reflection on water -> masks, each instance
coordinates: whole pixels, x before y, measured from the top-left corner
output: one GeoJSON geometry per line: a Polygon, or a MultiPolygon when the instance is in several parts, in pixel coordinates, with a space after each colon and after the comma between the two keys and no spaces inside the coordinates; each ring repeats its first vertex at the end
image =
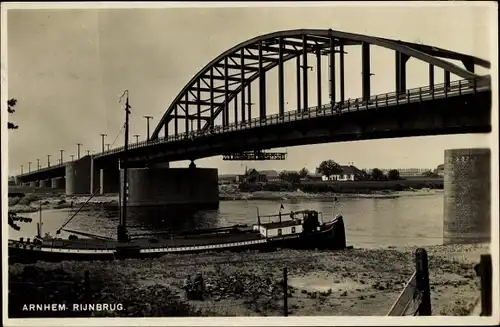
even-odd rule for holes
{"type": "MultiPolygon", "coordinates": [[[[391,199],[340,199],[335,205],[330,201],[306,200],[284,201],[285,211],[305,209],[313,209],[322,212],[325,220],[331,219],[333,214],[342,213],[345,221],[348,244],[357,247],[376,247],[442,244],[443,216],[443,199],[441,194],[425,196],[403,197],[391,199]]],[[[167,211],[161,208],[150,208],[146,209],[128,208],[128,226],[131,234],[148,231],[180,230],[227,226],[237,224],[253,224],[257,222],[257,207],[262,215],[278,213],[281,203],[269,201],[221,201],[219,211],[205,211],[187,215],[167,211]]],[[[119,210],[115,207],[104,207],[97,208],[88,208],[81,211],[65,228],[107,236],[116,237],[116,227],[119,221],[119,210]]],[[[55,233],[73,212],[69,208],[60,210],[48,210],[43,212],[43,232],[55,233]]],[[[36,232],[36,225],[39,213],[30,213],[21,215],[34,218],[32,223],[21,223],[21,231],[9,230],[9,238],[32,237],[36,232]]]]}

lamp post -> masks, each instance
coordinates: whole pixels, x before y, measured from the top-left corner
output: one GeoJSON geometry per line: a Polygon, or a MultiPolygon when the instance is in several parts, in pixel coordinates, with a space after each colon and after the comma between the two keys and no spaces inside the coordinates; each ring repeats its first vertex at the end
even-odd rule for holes
{"type": "Polygon", "coordinates": [[[23,175],[23,165],[21,165],[21,175],[23,175]]]}
{"type": "Polygon", "coordinates": [[[28,171],[30,174],[31,170],[31,163],[33,162],[28,162],[28,171]]]}
{"type": "Polygon", "coordinates": [[[153,116],[149,116],[145,115],[146,116],[142,116],[146,119],[147,123],[147,140],[149,143],[149,122],[151,118],[152,120],[153,116]]]}
{"type": "Polygon", "coordinates": [[[102,148],[102,152],[106,151],[104,150],[105,138],[107,135],[108,134],[106,134],[102,133],[100,134],[101,138],[102,148]]]}
{"type": "Polygon", "coordinates": [[[47,161],[48,159],[47,164],[49,168],[50,166],[50,159],[51,155],[49,153],[47,156],[47,161]]]}
{"type": "Polygon", "coordinates": [[[134,136],[136,139],[136,143],[140,142],[139,141],[138,139],[140,135],[139,134],[135,134],[134,136]]]}
{"type": "Polygon", "coordinates": [[[40,159],[36,159],[37,161],[37,170],[41,169],[40,168],[40,159]]]}
{"type": "Polygon", "coordinates": [[[62,149],[58,151],[60,151],[60,162],[62,165],[63,161],[63,154],[64,150],[62,149]]]}
{"type": "Polygon", "coordinates": [[[110,149],[110,144],[106,144],[107,150],[108,152],[110,149]]]}
{"type": "Polygon", "coordinates": [[[77,151],[77,158],[80,159],[80,148],[82,144],[81,143],[77,143],[78,150],[77,151]]]}
{"type": "Polygon", "coordinates": [[[72,155],[74,154],[70,155],[71,159],[71,161],[74,161],[74,155],[72,155]]]}
{"type": "Polygon", "coordinates": [[[87,155],[91,155],[90,154],[92,150],[87,150],[86,153],[87,151],[87,155]]]}

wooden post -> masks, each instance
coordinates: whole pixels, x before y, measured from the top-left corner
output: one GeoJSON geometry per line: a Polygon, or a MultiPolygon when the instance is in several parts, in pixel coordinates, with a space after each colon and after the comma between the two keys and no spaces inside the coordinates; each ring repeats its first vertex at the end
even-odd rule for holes
{"type": "Polygon", "coordinates": [[[287,269],[285,266],[283,269],[283,281],[284,299],[284,315],[285,317],[288,316],[288,296],[287,277],[287,269]]]}
{"type": "Polygon", "coordinates": [[[492,272],[491,255],[481,255],[480,262],[479,270],[481,281],[481,312],[480,316],[492,316],[492,272]]]}
{"type": "Polygon", "coordinates": [[[422,293],[422,301],[418,309],[418,316],[431,316],[431,307],[430,286],[429,281],[428,258],[427,253],[424,249],[420,248],[416,250],[416,278],[417,290],[422,293]]]}

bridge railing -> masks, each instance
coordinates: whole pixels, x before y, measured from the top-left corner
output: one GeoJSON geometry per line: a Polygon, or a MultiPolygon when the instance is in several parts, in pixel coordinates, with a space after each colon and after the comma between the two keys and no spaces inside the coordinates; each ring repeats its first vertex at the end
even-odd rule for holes
{"type": "MultiPolygon", "coordinates": [[[[242,122],[234,123],[227,126],[216,126],[208,130],[199,130],[171,135],[154,140],[144,141],[129,144],[129,149],[187,139],[193,139],[197,137],[206,136],[223,133],[231,131],[241,130],[287,122],[312,118],[316,117],[334,115],[354,111],[363,110],[394,105],[405,104],[411,102],[442,98],[464,94],[472,93],[490,87],[490,80],[489,76],[482,76],[475,79],[467,79],[451,82],[448,86],[444,83],[431,86],[410,89],[402,93],[393,92],[372,96],[366,102],[361,98],[347,100],[343,102],[339,102],[333,105],[328,104],[312,107],[302,111],[297,110],[288,112],[283,115],[275,114],[262,118],[255,118],[251,120],[242,122]]],[[[98,157],[116,153],[123,151],[123,146],[94,155],[94,157],[98,157]]]]}

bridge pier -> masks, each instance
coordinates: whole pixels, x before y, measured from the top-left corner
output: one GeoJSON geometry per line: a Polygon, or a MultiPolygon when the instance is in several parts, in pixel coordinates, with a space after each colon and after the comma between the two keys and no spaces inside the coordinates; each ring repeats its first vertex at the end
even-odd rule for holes
{"type": "Polygon", "coordinates": [[[32,181],[30,182],[29,183],[29,187],[33,188],[38,187],[39,183],[39,181],[32,181]]]}
{"type": "MultiPolygon", "coordinates": [[[[198,210],[216,210],[219,206],[218,175],[217,169],[199,168],[128,168],[129,195],[127,204],[132,212],[148,212],[149,216],[158,216],[167,217],[173,219],[172,212],[180,215],[198,210]]],[[[120,181],[123,181],[123,169],[120,172],[120,181]]]]}
{"type": "Polygon", "coordinates": [[[56,189],[65,189],[65,177],[56,177],[51,179],[51,188],[56,189]]]}
{"type": "Polygon", "coordinates": [[[443,240],[444,244],[459,243],[476,243],[489,242],[491,238],[491,192],[490,188],[491,182],[491,165],[490,161],[491,155],[490,148],[473,148],[471,149],[454,149],[445,151],[444,174],[444,217],[443,240]]]}
{"type": "Polygon", "coordinates": [[[88,194],[91,186],[90,180],[91,180],[90,174],[92,158],[89,156],[85,156],[78,160],[73,161],[66,164],[66,183],[65,187],[66,195],[88,194]]]}
{"type": "Polygon", "coordinates": [[[119,193],[120,191],[120,173],[118,167],[114,168],[108,168],[100,169],[100,194],[119,193]]]}

